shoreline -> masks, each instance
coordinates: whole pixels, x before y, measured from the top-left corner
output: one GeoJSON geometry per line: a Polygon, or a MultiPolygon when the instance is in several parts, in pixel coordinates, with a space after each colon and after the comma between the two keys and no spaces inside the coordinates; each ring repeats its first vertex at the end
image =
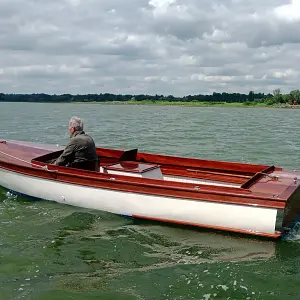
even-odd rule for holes
{"type": "Polygon", "coordinates": [[[214,104],[202,102],[195,102],[193,103],[187,102],[142,102],[144,101],[138,102],[139,101],[134,102],[130,101],[126,102],[120,101],[102,102],[84,101],[82,102],[70,102],[68,103],[81,104],[89,104],[112,105],[127,105],[150,106],[166,106],[189,107],[226,107],[253,108],[280,108],[299,109],[300,105],[294,105],[280,104],[268,105],[264,103],[253,104],[251,105],[243,103],[234,102],[230,103],[216,103],[214,104]]]}
{"type": "Polygon", "coordinates": [[[175,102],[159,101],[155,102],[149,101],[109,101],[105,102],[89,101],[71,101],[61,102],[39,101],[0,101],[0,103],[33,103],[38,104],[36,103],[59,104],[92,104],[97,105],[95,104],[102,105],[127,105],[150,106],[166,106],[189,107],[226,107],[231,108],[229,107],[242,108],[278,108],[299,109],[300,105],[280,104],[266,105],[268,104],[262,103],[250,104],[249,102],[245,103],[241,102],[230,102],[225,103],[219,102],[214,104],[206,102],[185,102],[181,101],[175,102]]]}

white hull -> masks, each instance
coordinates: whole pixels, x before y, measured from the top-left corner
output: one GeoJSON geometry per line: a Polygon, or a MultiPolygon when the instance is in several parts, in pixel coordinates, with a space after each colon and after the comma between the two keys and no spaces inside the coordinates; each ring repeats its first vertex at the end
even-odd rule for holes
{"type": "Polygon", "coordinates": [[[277,213],[277,209],[265,208],[252,206],[236,205],[203,201],[197,201],[167,197],[116,191],[105,189],[88,187],[57,182],[55,181],[37,178],[0,169],[0,185],[10,190],[30,196],[42,199],[80,207],[104,211],[121,215],[136,216],[141,216],[166,220],[177,222],[184,222],[197,225],[198,224],[215,227],[222,227],[240,230],[244,230],[271,234],[275,234],[275,225],[277,213]]]}

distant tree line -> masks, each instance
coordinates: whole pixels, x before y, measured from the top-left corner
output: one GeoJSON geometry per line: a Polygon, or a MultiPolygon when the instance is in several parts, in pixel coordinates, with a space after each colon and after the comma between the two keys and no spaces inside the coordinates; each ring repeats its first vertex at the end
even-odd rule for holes
{"type": "Polygon", "coordinates": [[[256,93],[251,90],[248,94],[234,93],[214,93],[210,95],[190,95],[182,97],[177,97],[170,95],[166,96],[160,95],[146,95],[142,94],[138,95],[119,95],[107,93],[99,94],[71,95],[73,94],[50,95],[42,93],[36,94],[8,94],[0,93],[0,102],[41,102],[56,103],[79,102],[133,102],[147,101],[156,102],[195,102],[218,103],[243,103],[247,104],[260,103],[265,103],[269,105],[278,104],[300,104],[300,90],[294,90],[287,94],[282,94],[280,89],[275,89],[272,94],[256,93]]]}

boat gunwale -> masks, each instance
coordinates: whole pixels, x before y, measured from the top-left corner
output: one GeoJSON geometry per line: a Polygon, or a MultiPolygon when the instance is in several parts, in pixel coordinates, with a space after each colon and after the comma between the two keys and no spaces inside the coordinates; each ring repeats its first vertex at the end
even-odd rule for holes
{"type": "MultiPolygon", "coordinates": [[[[188,189],[172,187],[168,187],[161,185],[152,186],[146,182],[145,178],[140,178],[128,176],[107,174],[88,171],[81,172],[82,170],[71,169],[62,167],[58,170],[46,170],[42,168],[36,167],[19,166],[12,163],[5,163],[11,166],[5,167],[0,160],[0,168],[13,172],[33,177],[34,178],[40,178],[68,184],[77,185],[98,189],[99,188],[132,193],[169,197],[179,199],[186,199],[196,201],[203,201],[237,205],[250,206],[260,208],[284,209],[287,201],[287,199],[275,198],[277,199],[271,199],[264,194],[260,196],[258,192],[254,195],[251,191],[245,190],[248,194],[226,193],[227,192],[216,191],[188,189]],[[97,184],[91,184],[89,180],[105,183],[105,186],[97,184]],[[167,189],[173,191],[173,193],[163,193],[167,189]],[[142,180],[142,182],[132,182],[133,177],[136,180],[142,180]],[[80,182],[73,180],[72,182],[72,178],[77,178],[81,179],[80,182]],[[123,185],[127,186],[124,188],[116,187],[116,185],[123,185]],[[65,168],[69,172],[58,172],[65,168]],[[151,189],[154,191],[145,191],[145,188],[151,189]],[[58,176],[62,177],[65,175],[66,179],[58,178],[58,176]],[[87,174],[88,175],[97,175],[95,176],[82,176],[87,174]],[[226,198],[225,200],[218,197],[226,198]],[[135,191],[134,188],[139,187],[135,191]],[[89,181],[84,183],[84,180],[89,181]],[[70,173],[76,171],[77,173],[70,173]],[[110,179],[112,176],[114,180],[110,179]],[[206,198],[202,196],[209,196],[206,198]],[[132,189],[128,188],[129,185],[132,189]],[[123,180],[127,178],[128,180],[123,180]]],[[[184,184],[193,185],[195,184],[185,183],[184,184]]],[[[228,187],[217,187],[220,189],[228,187]]]]}
{"type": "MultiPolygon", "coordinates": [[[[270,200],[270,198],[263,193],[259,193],[255,192],[256,195],[250,190],[247,188],[227,186],[222,186],[211,184],[207,184],[195,183],[171,181],[152,178],[141,178],[128,175],[114,174],[108,174],[101,172],[90,171],[57,166],[51,165],[55,168],[48,171],[63,175],[80,178],[84,177],[89,179],[98,180],[103,180],[111,182],[113,177],[113,181],[117,181],[122,183],[156,188],[172,189],[198,193],[205,193],[225,195],[225,196],[242,197],[256,198],[260,200],[270,200]]],[[[276,198],[279,201],[285,202],[288,200],[285,198],[281,198],[280,196],[276,198]]],[[[41,166],[48,166],[48,164],[42,163],[41,166]]],[[[33,163],[37,164],[41,162],[38,162],[33,160],[33,163]]]]}

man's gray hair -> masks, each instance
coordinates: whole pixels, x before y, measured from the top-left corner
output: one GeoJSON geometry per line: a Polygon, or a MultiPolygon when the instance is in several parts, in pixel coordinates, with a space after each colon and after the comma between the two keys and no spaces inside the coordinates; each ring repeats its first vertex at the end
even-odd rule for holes
{"type": "Polygon", "coordinates": [[[69,128],[75,128],[76,131],[82,131],[84,126],[83,121],[78,117],[74,116],[70,119],[69,124],[69,128]]]}

